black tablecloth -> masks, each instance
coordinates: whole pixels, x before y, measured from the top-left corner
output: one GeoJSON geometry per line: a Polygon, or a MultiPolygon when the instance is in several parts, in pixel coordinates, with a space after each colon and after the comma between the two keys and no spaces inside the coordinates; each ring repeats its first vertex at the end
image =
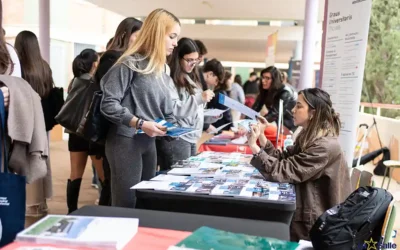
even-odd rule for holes
{"type": "Polygon", "coordinates": [[[137,208],[165,211],[211,215],[258,220],[279,222],[287,224],[289,226],[296,207],[295,201],[274,201],[265,199],[247,198],[231,197],[207,195],[161,191],[149,190],[136,190],[137,204],[137,208]]]}
{"type": "Polygon", "coordinates": [[[139,226],[144,227],[167,229],[185,231],[193,231],[202,226],[206,226],[218,229],[232,232],[258,236],[275,238],[283,240],[289,240],[289,226],[283,223],[275,222],[271,222],[243,219],[191,214],[135,209],[99,206],[85,206],[72,213],[71,215],[87,216],[112,217],[139,218],[139,226]]]}

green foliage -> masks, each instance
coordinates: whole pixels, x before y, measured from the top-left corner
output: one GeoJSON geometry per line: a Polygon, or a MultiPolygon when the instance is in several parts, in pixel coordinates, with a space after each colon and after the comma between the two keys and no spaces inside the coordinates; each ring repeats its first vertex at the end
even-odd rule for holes
{"type": "MultiPolygon", "coordinates": [[[[362,102],[369,102],[368,93],[373,102],[381,103],[400,104],[400,0],[373,0],[369,33],[368,44],[368,48],[365,67],[363,93],[362,98],[362,102]]],[[[390,115],[390,117],[400,116],[398,111],[383,110],[382,115],[390,115]]]]}

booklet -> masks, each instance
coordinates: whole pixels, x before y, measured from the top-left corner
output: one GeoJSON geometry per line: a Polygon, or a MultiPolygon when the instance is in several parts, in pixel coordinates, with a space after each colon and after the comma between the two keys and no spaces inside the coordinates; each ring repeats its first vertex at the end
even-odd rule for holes
{"type": "Polygon", "coordinates": [[[211,194],[214,195],[234,196],[251,197],[252,193],[252,189],[247,188],[249,180],[243,179],[227,179],[225,183],[218,185],[212,190],[211,194]]]}
{"type": "MultiPolygon", "coordinates": [[[[166,135],[172,137],[179,137],[183,135],[198,131],[193,128],[189,128],[179,127],[176,125],[168,122],[162,119],[156,119],[155,122],[161,125],[166,127],[166,135]]],[[[145,133],[141,130],[138,130],[137,132],[138,134],[142,134],[145,133]]]]}
{"type": "Polygon", "coordinates": [[[296,196],[294,187],[292,184],[284,183],[275,183],[266,181],[250,180],[247,187],[247,191],[252,192],[251,197],[264,198],[270,200],[296,202],[296,196]]]}
{"type": "Polygon", "coordinates": [[[170,175],[186,175],[202,177],[214,177],[216,172],[222,167],[221,165],[217,164],[207,163],[209,164],[213,164],[207,167],[193,168],[174,168],[170,170],[167,174],[170,175]]]}
{"type": "MultiPolygon", "coordinates": [[[[264,237],[233,233],[207,227],[201,227],[195,231],[189,236],[177,244],[175,245],[184,249],[200,249],[227,250],[225,249],[234,250],[246,250],[263,249],[286,250],[294,250],[298,247],[299,243],[280,240],[272,238],[268,238],[264,237]]],[[[169,248],[172,249],[177,249],[175,248],[169,248]]]]}
{"type": "Polygon", "coordinates": [[[211,179],[212,181],[212,178],[204,177],[196,177],[188,176],[170,175],[160,174],[151,179],[151,181],[179,181],[177,182],[184,181],[188,181],[192,180],[201,181],[206,181],[211,179]]]}
{"type": "Polygon", "coordinates": [[[136,235],[138,228],[139,220],[135,218],[112,218],[100,217],[78,216],[49,215],[18,234],[15,241],[43,244],[57,244],[84,248],[89,247],[101,249],[121,249],[136,235]]]}
{"type": "Polygon", "coordinates": [[[203,162],[199,161],[180,160],[171,166],[171,168],[198,168],[202,166],[203,162]]]}
{"type": "Polygon", "coordinates": [[[254,167],[249,167],[233,166],[224,166],[224,167],[218,170],[215,175],[216,177],[233,178],[242,178],[244,177],[246,173],[253,173],[255,169],[254,167]]]}
{"type": "Polygon", "coordinates": [[[237,124],[238,128],[239,128],[248,132],[251,130],[251,125],[256,125],[257,123],[258,122],[253,120],[247,119],[243,120],[241,120],[237,122],[237,124]]]}

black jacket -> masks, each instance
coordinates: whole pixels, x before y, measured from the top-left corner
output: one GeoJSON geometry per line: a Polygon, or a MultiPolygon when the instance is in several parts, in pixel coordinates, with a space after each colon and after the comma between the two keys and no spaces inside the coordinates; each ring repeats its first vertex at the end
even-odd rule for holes
{"type": "Polygon", "coordinates": [[[55,116],[58,114],[62,107],[64,103],[64,92],[63,88],[58,88],[54,87],[50,92],[48,96],[42,98],[41,102],[43,110],[45,121],[46,131],[51,131],[54,126],[58,124],[59,123],[55,120],[55,116]]]}
{"type": "MultiPolygon", "coordinates": [[[[283,122],[285,127],[292,131],[296,129],[293,122],[293,117],[291,112],[296,104],[296,100],[294,91],[290,87],[286,86],[279,90],[279,92],[275,95],[272,106],[267,107],[269,113],[265,117],[268,122],[278,122],[279,112],[279,100],[282,99],[283,101],[283,114],[284,120],[283,122]]],[[[253,109],[258,112],[260,112],[264,104],[264,101],[261,96],[259,96],[253,106],[253,109]]]]}
{"type": "Polygon", "coordinates": [[[111,50],[109,50],[105,52],[100,59],[100,61],[94,77],[95,80],[99,85],[102,78],[117,61],[119,58],[123,53],[119,51],[111,50]]]}

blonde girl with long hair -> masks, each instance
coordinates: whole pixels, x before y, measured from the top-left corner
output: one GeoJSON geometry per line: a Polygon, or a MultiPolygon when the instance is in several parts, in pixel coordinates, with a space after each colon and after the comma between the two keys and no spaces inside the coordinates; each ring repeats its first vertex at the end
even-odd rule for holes
{"type": "Polygon", "coordinates": [[[164,128],[153,121],[159,118],[174,122],[172,103],[166,84],[171,80],[167,72],[166,57],[172,53],[177,44],[178,37],[180,33],[180,20],[171,13],[163,9],[156,9],[148,15],[135,41],[117,62],[101,80],[101,87],[103,91],[103,99],[101,105],[102,114],[112,123],[106,140],[105,151],[110,164],[111,176],[111,187],[112,205],[122,207],[135,207],[136,200],[134,192],[130,188],[141,181],[150,179],[155,176],[157,160],[155,141],[155,136],[165,136],[164,128]],[[138,129],[145,133],[137,133],[138,129]]]}

